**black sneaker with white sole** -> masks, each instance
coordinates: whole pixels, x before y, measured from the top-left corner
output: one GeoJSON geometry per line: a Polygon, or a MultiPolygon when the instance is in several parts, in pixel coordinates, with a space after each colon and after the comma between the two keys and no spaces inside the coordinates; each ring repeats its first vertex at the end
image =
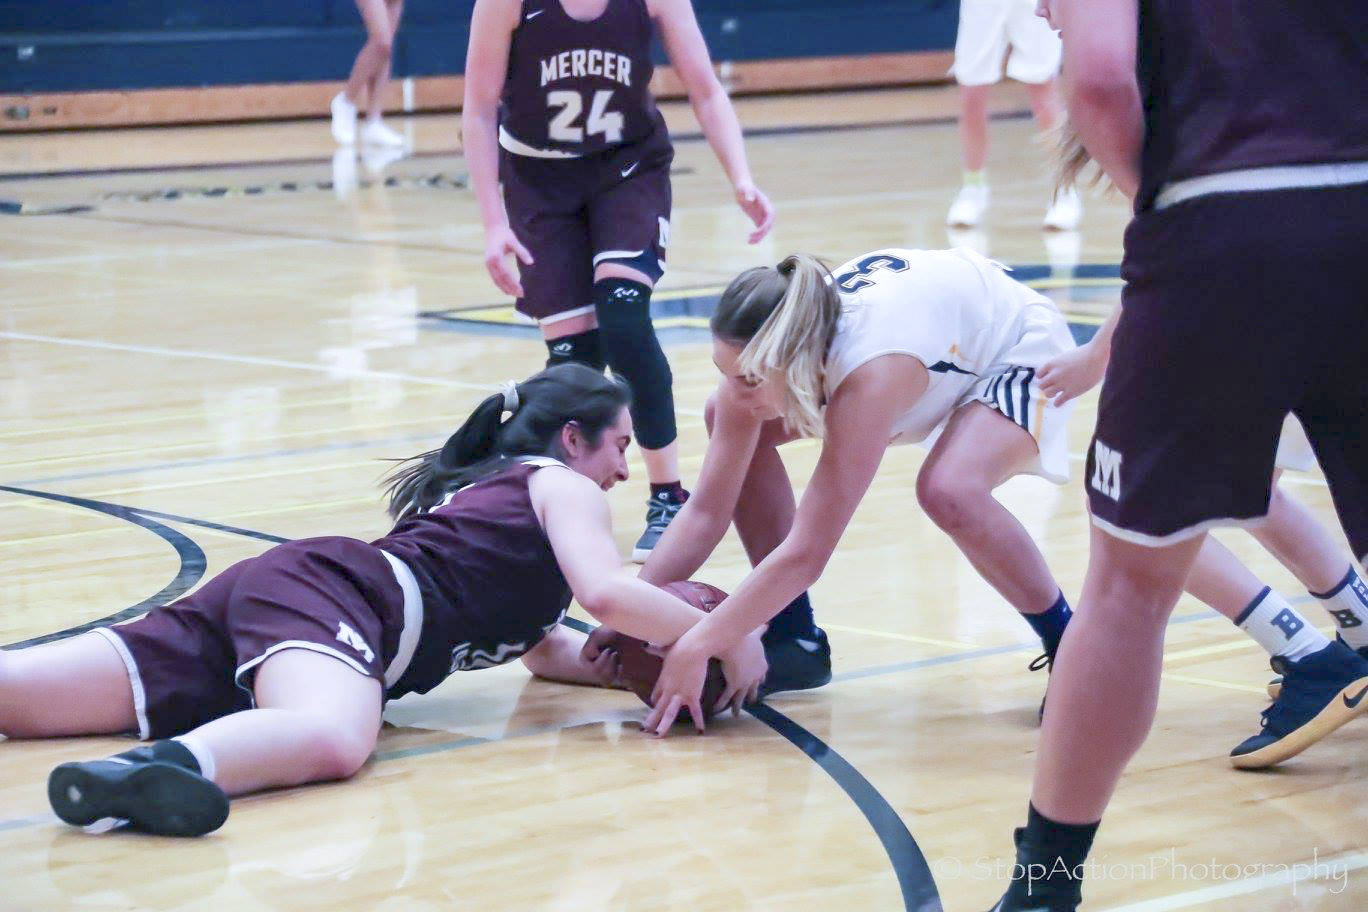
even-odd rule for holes
{"type": "Polygon", "coordinates": [[[819,628],[814,628],[814,637],[796,637],[780,639],[763,643],[769,669],[760,690],[761,699],[773,693],[818,688],[828,683],[832,680],[830,646],[826,633],[819,628]]]}
{"type": "Polygon", "coordinates": [[[108,819],[151,834],[171,836],[199,836],[216,830],[226,821],[230,803],[224,791],[212,781],[181,765],[152,758],[150,748],[142,747],[108,759],[60,764],[49,776],[48,797],[54,811],[65,823],[83,827],[108,819]]]}
{"type": "Polygon", "coordinates": [[[668,492],[662,492],[649,499],[646,518],[646,528],[634,546],[632,561],[639,564],[645,562],[671,522],[684,505],[684,501],[675,500],[668,492]]]}

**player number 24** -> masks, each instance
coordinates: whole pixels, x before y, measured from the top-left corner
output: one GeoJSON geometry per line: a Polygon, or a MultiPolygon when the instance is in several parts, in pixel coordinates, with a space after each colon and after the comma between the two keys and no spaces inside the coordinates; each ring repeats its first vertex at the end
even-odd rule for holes
{"type": "Polygon", "coordinates": [[[551,139],[563,142],[582,142],[586,131],[589,135],[602,134],[609,143],[621,142],[624,121],[622,113],[606,110],[613,94],[612,90],[599,90],[594,93],[587,118],[583,127],[573,125],[583,111],[583,100],[579,92],[564,90],[557,90],[547,93],[547,107],[560,109],[550,120],[548,134],[551,139]]]}

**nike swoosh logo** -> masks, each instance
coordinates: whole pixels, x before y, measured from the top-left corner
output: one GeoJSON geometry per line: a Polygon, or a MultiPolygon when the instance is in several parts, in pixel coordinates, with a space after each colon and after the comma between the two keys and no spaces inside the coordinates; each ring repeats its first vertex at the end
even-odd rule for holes
{"type": "Polygon", "coordinates": [[[938,361],[937,363],[929,367],[928,370],[934,372],[946,373],[953,372],[971,376],[977,376],[971,371],[966,370],[946,361],[938,361]]]}
{"type": "Polygon", "coordinates": [[[1368,686],[1365,686],[1352,700],[1347,694],[1343,696],[1343,701],[1345,706],[1350,709],[1355,709],[1362,701],[1368,693],[1368,686]]]}
{"type": "Polygon", "coordinates": [[[545,10],[540,10],[529,13],[525,16],[525,21],[529,21],[545,12],[545,10]]]}
{"type": "Polygon", "coordinates": [[[621,177],[625,178],[631,175],[638,166],[640,162],[635,162],[626,168],[621,170],[621,177]]]}

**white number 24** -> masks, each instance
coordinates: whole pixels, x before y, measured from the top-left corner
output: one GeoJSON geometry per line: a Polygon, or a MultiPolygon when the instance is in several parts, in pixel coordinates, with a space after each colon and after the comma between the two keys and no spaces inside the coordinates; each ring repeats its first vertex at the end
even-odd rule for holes
{"type": "Polygon", "coordinates": [[[547,107],[560,109],[551,120],[547,134],[551,139],[563,142],[582,142],[586,131],[589,135],[602,134],[609,143],[621,142],[624,118],[620,112],[606,111],[613,94],[612,90],[599,90],[594,93],[589,112],[583,128],[573,125],[583,111],[583,103],[580,93],[567,90],[558,90],[547,93],[547,107]]]}

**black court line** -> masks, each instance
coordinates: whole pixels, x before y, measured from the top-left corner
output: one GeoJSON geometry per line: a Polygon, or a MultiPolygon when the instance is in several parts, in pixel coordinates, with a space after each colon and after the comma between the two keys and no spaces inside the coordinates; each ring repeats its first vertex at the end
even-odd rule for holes
{"type": "MultiPolygon", "coordinates": [[[[837,783],[862,812],[885,848],[899,883],[907,912],[941,912],[942,907],[932,874],[922,852],[897,813],[887,801],[855,768],[808,730],[771,707],[760,705],[748,708],[748,712],[795,745],[822,768],[837,783]]],[[[145,511],[98,501],[2,485],[0,490],[72,504],[122,518],[155,532],[172,543],[183,561],[180,571],[170,585],[136,605],[95,621],[4,647],[12,649],[54,641],[122,620],[171,601],[195,584],[204,575],[206,563],[203,551],[186,536],[149,518],[155,517],[278,543],[288,539],[255,531],[157,511],[145,511]]],[[[481,744],[485,739],[462,738],[454,741],[387,752],[375,758],[379,761],[414,756],[481,744]]],[[[11,821],[0,821],[0,831],[46,822],[48,817],[39,816],[11,821]]],[[[589,632],[593,626],[568,616],[562,623],[581,632],[589,632]]]]}
{"type": "MultiPolygon", "coordinates": [[[[907,912],[941,912],[942,904],[929,866],[923,853],[897,812],[874,786],[851,764],[814,734],[789,717],[762,702],[745,708],[747,712],[786,739],[821,767],[859,808],[881,842],[897,877],[907,912]]],[[[563,624],[586,634],[595,629],[591,624],[567,616],[563,624]]]]}
{"type": "MultiPolygon", "coordinates": [[[[206,557],[200,546],[182,533],[154,520],[134,509],[104,502],[4,485],[0,485],[0,490],[82,507],[121,519],[146,529],[166,540],[176,552],[180,560],[180,567],[174,578],[160,590],[137,604],[108,616],[57,632],[9,644],[2,648],[13,649],[34,646],[58,640],[134,617],[152,608],[167,604],[191,588],[204,575],[207,565],[206,557]]],[[[155,514],[160,517],[171,518],[165,514],[155,514]]]]}

